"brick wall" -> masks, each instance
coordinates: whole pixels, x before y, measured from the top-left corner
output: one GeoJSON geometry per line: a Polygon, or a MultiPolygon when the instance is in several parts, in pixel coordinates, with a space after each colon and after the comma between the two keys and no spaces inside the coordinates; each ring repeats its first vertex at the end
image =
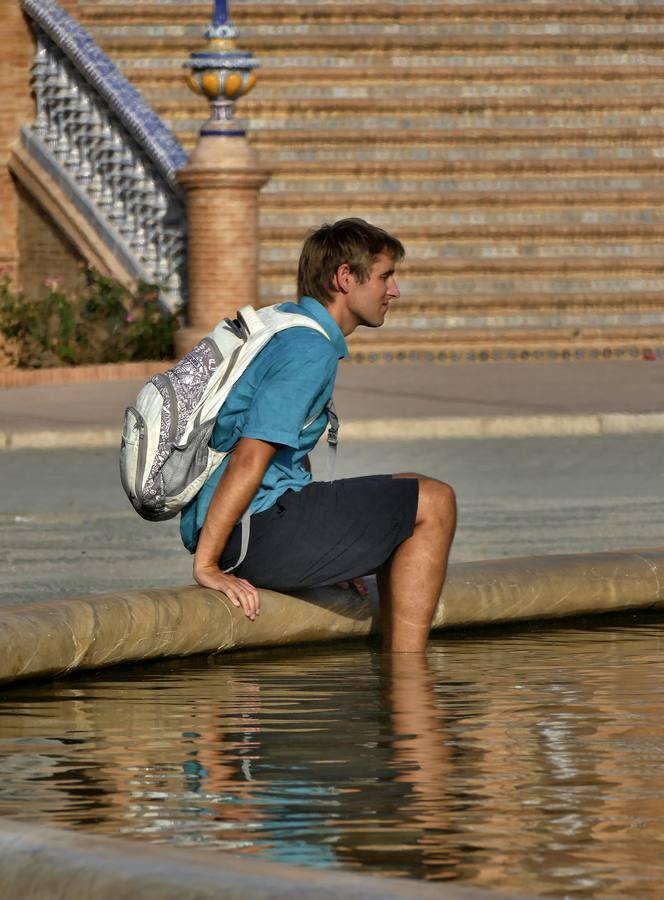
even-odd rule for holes
{"type": "Polygon", "coordinates": [[[82,261],[81,257],[45,212],[27,193],[20,184],[15,183],[14,188],[18,202],[18,222],[17,237],[18,259],[17,281],[19,288],[29,296],[38,296],[44,292],[44,282],[48,277],[61,279],[65,290],[73,292],[83,283],[80,265],[82,261]]]}
{"type": "MultiPolygon", "coordinates": [[[[77,253],[60,234],[48,217],[19,190],[7,167],[11,147],[18,141],[20,128],[34,120],[34,104],[30,83],[30,74],[34,51],[34,41],[28,21],[22,12],[19,0],[0,0],[0,27],[3,38],[3,47],[0,56],[0,83],[3,87],[3,99],[0,105],[0,210],[0,267],[8,266],[17,272],[17,282],[29,294],[42,289],[44,277],[62,276],[66,284],[73,286],[80,277],[77,253]]],[[[73,17],[78,15],[79,0],[58,0],[73,17]]]]}
{"type": "Polygon", "coordinates": [[[0,83],[3,87],[0,108],[0,208],[2,212],[0,219],[0,266],[8,265],[15,267],[17,258],[18,204],[14,183],[7,168],[7,162],[11,146],[17,141],[20,127],[33,119],[33,102],[30,89],[30,71],[34,50],[33,40],[28,24],[23,15],[18,0],[3,0],[0,4],[0,28],[3,36],[2,51],[0,55],[0,83]]]}

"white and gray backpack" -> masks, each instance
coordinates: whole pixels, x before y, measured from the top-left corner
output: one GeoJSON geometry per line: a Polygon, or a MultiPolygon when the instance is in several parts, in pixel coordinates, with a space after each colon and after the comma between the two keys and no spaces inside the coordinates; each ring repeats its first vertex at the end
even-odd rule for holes
{"type": "MultiPolygon", "coordinates": [[[[218,413],[234,385],[259,352],[276,333],[292,327],[309,327],[327,336],[322,326],[308,316],[283,311],[274,306],[256,310],[249,305],[238,311],[236,320],[224,319],[184,357],[165,373],[153,376],[142,388],[133,406],[128,407],[125,413],[120,452],[120,469],[122,485],[136,511],[145,519],[156,521],[172,518],[191,500],[228,454],[210,448],[209,443],[218,413]]],[[[328,443],[335,447],[338,422],[330,403],[328,443]]],[[[243,551],[248,540],[248,529],[243,519],[243,551]]]]}

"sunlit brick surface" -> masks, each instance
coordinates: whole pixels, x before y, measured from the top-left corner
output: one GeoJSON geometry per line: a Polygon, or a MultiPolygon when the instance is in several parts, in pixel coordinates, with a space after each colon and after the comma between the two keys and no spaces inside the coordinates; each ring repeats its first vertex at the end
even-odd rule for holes
{"type": "MultiPolygon", "coordinates": [[[[233,0],[230,13],[240,30],[239,44],[262,61],[257,88],[238,104],[238,115],[249,123],[252,144],[274,176],[260,196],[260,299],[264,304],[292,296],[298,246],[309,227],[349,214],[360,215],[399,233],[408,247],[401,278],[403,300],[392,312],[391,325],[363,339],[372,353],[403,346],[465,346],[576,349],[659,346],[664,336],[663,179],[664,133],[664,5],[653,2],[492,2],[477,0],[412,0],[376,4],[322,0],[270,3],[233,0]]],[[[140,88],[189,149],[207,110],[184,86],[181,62],[202,44],[202,32],[210,15],[210,3],[79,0],[77,15],[127,76],[140,88]]],[[[225,212],[230,227],[234,212],[225,212]]]]}

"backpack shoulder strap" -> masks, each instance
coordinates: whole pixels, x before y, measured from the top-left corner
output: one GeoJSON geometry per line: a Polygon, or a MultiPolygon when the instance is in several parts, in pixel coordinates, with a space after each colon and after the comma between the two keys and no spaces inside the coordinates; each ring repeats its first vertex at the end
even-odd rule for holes
{"type": "Polygon", "coordinates": [[[312,318],[302,313],[294,313],[279,309],[277,305],[264,307],[257,310],[250,306],[246,306],[238,311],[238,319],[250,335],[263,330],[267,330],[273,334],[292,327],[306,327],[320,333],[329,341],[330,339],[322,325],[312,318]]]}

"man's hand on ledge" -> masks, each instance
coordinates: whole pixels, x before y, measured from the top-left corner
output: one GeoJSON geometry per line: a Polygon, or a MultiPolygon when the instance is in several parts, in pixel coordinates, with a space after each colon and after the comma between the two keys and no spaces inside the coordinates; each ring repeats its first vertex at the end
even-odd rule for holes
{"type": "Polygon", "coordinates": [[[220,591],[225,594],[235,607],[242,609],[247,617],[253,621],[260,612],[260,598],[258,590],[246,580],[237,577],[229,573],[225,573],[216,566],[194,568],[194,577],[198,585],[220,591]]]}

